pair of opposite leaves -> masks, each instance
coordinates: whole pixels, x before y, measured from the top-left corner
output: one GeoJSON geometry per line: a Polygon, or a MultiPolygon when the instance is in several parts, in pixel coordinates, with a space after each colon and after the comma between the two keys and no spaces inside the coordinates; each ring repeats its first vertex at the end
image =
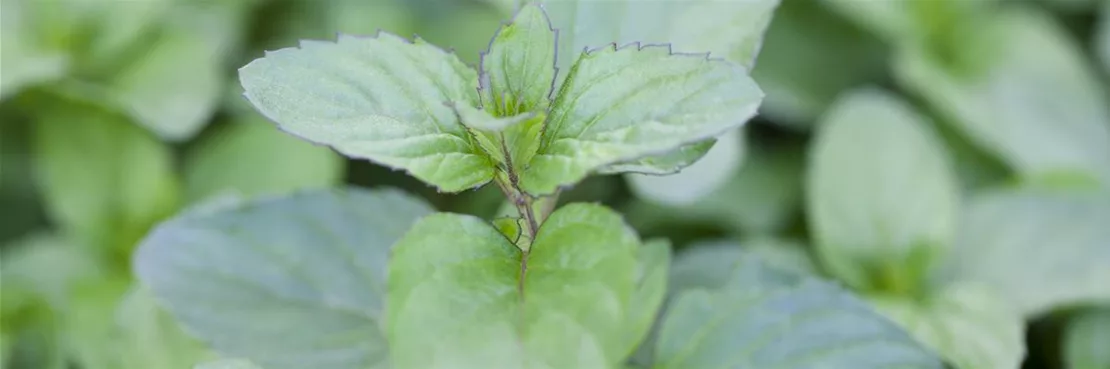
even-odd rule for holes
{"type": "Polygon", "coordinates": [[[533,195],[546,195],[579,181],[592,172],[639,172],[657,174],[672,173],[697,160],[708,150],[714,137],[749,120],[764,96],[743,66],[698,55],[674,54],[667,46],[608,47],[582,53],[564,76],[555,69],[557,33],[540,7],[528,4],[497,35],[482,58],[481,75],[450,54],[418,38],[412,42],[384,33],[374,39],[340,35],[337,42],[302,41],[300,47],[276,50],[242,68],[240,74],[246,97],[264,114],[286,131],[310,141],[330,146],[347,156],[367,159],[405,171],[445,192],[453,192],[478,187],[503,174],[514,173],[522,190],[533,195]]]}
{"type": "Polygon", "coordinates": [[[193,209],[157,227],[136,252],[136,275],[188,331],[224,356],[245,358],[267,369],[470,368],[618,368],[654,325],[657,329],[636,361],[656,369],[699,368],[902,368],[941,369],[941,362],[856,297],[838,287],[811,278],[780,273],[742,255],[739,247],[697,248],[672,260],[666,242],[642,242],[617,214],[598,205],[572,204],[555,211],[541,229],[527,257],[487,222],[471,216],[437,213],[423,201],[395,190],[348,190],[320,191],[193,209]],[[667,294],[672,297],[664,314],[658,312],[667,294]]]}

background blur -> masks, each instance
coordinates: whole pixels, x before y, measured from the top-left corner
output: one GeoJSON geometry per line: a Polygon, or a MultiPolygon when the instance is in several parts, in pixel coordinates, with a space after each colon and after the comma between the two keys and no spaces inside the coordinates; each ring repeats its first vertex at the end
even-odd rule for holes
{"type": "MultiPolygon", "coordinates": [[[[185,208],[228,195],[255,196],[342,184],[400,187],[423,196],[441,210],[493,217],[504,199],[495,186],[456,195],[442,194],[408,176],[362,161],[352,161],[280,133],[256,113],[240,95],[236,69],[269,50],[295,46],[298,39],[334,39],[335,33],[372,34],[380,29],[406,36],[417,34],[434,44],[454,48],[463,61],[474,65],[502,20],[512,16],[513,0],[212,0],[3,0],[0,64],[0,250],[2,273],[0,367],[18,369],[88,368],[186,368],[204,350],[185,337],[131,282],[129,254],[151,226],[185,208]]],[[[840,95],[858,88],[880,88],[907,102],[937,134],[953,164],[961,198],[1014,187],[1078,193],[1107,193],[1110,183],[1110,3],[1091,0],[921,1],[919,23],[930,29],[924,47],[907,51],[896,15],[854,7],[869,0],[812,1],[784,0],[776,11],[752,74],[768,95],[759,115],[740,132],[731,133],[699,168],[669,179],[611,176],[592,177],[562,196],[561,201],[598,201],[620,210],[643,235],[669,237],[679,248],[711,240],[811,252],[805,192],[812,139],[840,95]],[[1007,13],[1006,20],[985,19],[1007,13]]],[[[1064,368],[1066,339],[1076,318],[1096,308],[1061,309],[1029,319],[1027,368],[1064,368]]],[[[1092,249],[1110,250],[1110,239],[1099,239],[1092,249]]],[[[1110,340],[1097,352],[1110,355],[1110,340]]]]}

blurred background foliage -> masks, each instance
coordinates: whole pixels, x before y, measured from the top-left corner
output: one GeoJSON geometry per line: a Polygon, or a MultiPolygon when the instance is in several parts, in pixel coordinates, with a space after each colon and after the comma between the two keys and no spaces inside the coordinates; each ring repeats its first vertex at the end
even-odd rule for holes
{"type": "MultiPolygon", "coordinates": [[[[1110,3],[1093,0],[874,0],[784,0],[776,9],[752,75],[767,93],[760,115],[740,131],[722,139],[703,161],[674,177],[595,176],[568,191],[560,201],[598,201],[620,210],[645,237],[669,237],[680,248],[708,242],[747,248],[779,264],[825,273],[864,293],[898,316],[900,302],[881,298],[904,275],[925,271],[897,271],[895,276],[873,277],[868,270],[837,271],[838,260],[826,260],[826,248],[846,247],[835,232],[820,229],[818,193],[911,222],[920,220],[871,197],[891,196],[905,205],[951,206],[938,224],[938,243],[957,249],[956,259],[977,261],[966,269],[1013,295],[1027,322],[1025,368],[1110,369],[1110,256],[1110,98],[1110,3]],[[908,126],[884,126],[885,109],[903,112],[908,126]],[[905,147],[920,147],[943,160],[924,163],[905,147]],[[860,153],[826,152],[827,146],[858,144],[860,153]],[[925,185],[949,186],[952,194],[935,197],[925,185]],[[848,127],[855,120],[869,120],[879,128],[848,127]],[[1085,260],[1095,266],[1062,273],[1085,260]],[[826,171],[847,179],[823,181],[826,171]]],[[[441,210],[493,217],[502,205],[503,196],[492,187],[455,195],[440,193],[408,176],[364,161],[352,161],[279,132],[243,100],[235,70],[268,50],[294,46],[299,39],[333,39],[336,33],[419,35],[432,43],[454,49],[462,60],[474,66],[502,20],[513,14],[514,0],[134,0],[3,0],[0,40],[0,298],[0,365],[15,369],[186,368],[212,354],[182,333],[130,279],[130,252],[154,224],[176,213],[229,198],[273,195],[341,184],[399,187],[422,196],[441,210]]]]}

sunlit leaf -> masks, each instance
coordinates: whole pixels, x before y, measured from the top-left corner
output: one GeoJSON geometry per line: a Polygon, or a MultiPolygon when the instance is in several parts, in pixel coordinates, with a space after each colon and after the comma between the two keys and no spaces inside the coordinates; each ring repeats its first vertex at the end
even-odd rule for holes
{"type": "Polygon", "coordinates": [[[740,66],[722,61],[706,59],[704,55],[673,54],[668,47],[630,45],[621,48],[609,47],[581,53],[573,67],[568,71],[566,82],[558,91],[548,118],[540,150],[521,179],[524,190],[533,194],[548,194],[563,186],[578,182],[591,172],[605,166],[673,150],[684,145],[714,137],[743,124],[754,114],[763,94],[740,66]]]}
{"type": "Polygon", "coordinates": [[[479,186],[492,179],[494,170],[487,158],[470,146],[468,135],[448,104],[476,106],[479,100],[476,88],[477,75],[454,56],[420,39],[411,42],[387,33],[381,33],[378,37],[370,38],[340,35],[337,42],[303,41],[298,48],[287,48],[271,52],[240,69],[240,78],[248,98],[262,114],[276,122],[281,129],[310,141],[327,145],[348,156],[367,159],[395,168],[406,170],[414,176],[445,191],[455,192],[479,186]]]}
{"type": "Polygon", "coordinates": [[[637,238],[616,213],[597,205],[571,204],[555,211],[544,223],[526,255],[486,222],[474,217],[445,213],[429,216],[417,224],[397,244],[389,269],[388,334],[394,366],[406,368],[500,368],[515,367],[538,368],[609,368],[622,361],[638,340],[627,336],[630,327],[639,328],[643,311],[630,310],[637,283],[637,238]]]}
{"type": "Polygon", "coordinates": [[[525,112],[534,111],[546,108],[553,89],[553,81],[555,74],[556,35],[542,9],[536,6],[524,6],[511,22],[502,27],[494,38],[489,49],[482,57],[482,75],[483,101],[485,108],[499,116],[510,116],[525,112]]]}

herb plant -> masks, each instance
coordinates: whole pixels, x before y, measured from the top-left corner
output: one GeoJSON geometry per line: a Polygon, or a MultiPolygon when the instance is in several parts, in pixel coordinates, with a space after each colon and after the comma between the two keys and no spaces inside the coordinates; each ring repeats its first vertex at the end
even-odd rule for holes
{"type": "Polygon", "coordinates": [[[945,367],[937,357],[850,293],[816,278],[770,266],[740,250],[683,254],[672,263],[668,241],[641,239],[618,213],[601,205],[576,202],[558,207],[557,194],[593,173],[670,173],[697,160],[714,137],[741,125],[754,114],[763,96],[743,65],[702,54],[677,53],[663,45],[613,44],[570,55],[557,53],[559,37],[540,6],[527,5],[497,33],[476,72],[450,54],[418,38],[411,41],[383,32],[376,37],[339,36],[337,42],[303,41],[299,47],[270,52],[239,70],[247,99],[282,130],[347,155],[400,169],[444,192],[460,192],[494,182],[515,210],[514,215],[490,222],[468,215],[435,212],[428,204],[398,191],[339,189],[244,201],[230,201],[194,208],[157,227],[143,242],[136,256],[135,273],[190,333],[230,360],[209,364],[203,368],[548,368],[934,368],[945,367]],[[570,68],[556,69],[559,57],[571,57],[570,68]]]}

